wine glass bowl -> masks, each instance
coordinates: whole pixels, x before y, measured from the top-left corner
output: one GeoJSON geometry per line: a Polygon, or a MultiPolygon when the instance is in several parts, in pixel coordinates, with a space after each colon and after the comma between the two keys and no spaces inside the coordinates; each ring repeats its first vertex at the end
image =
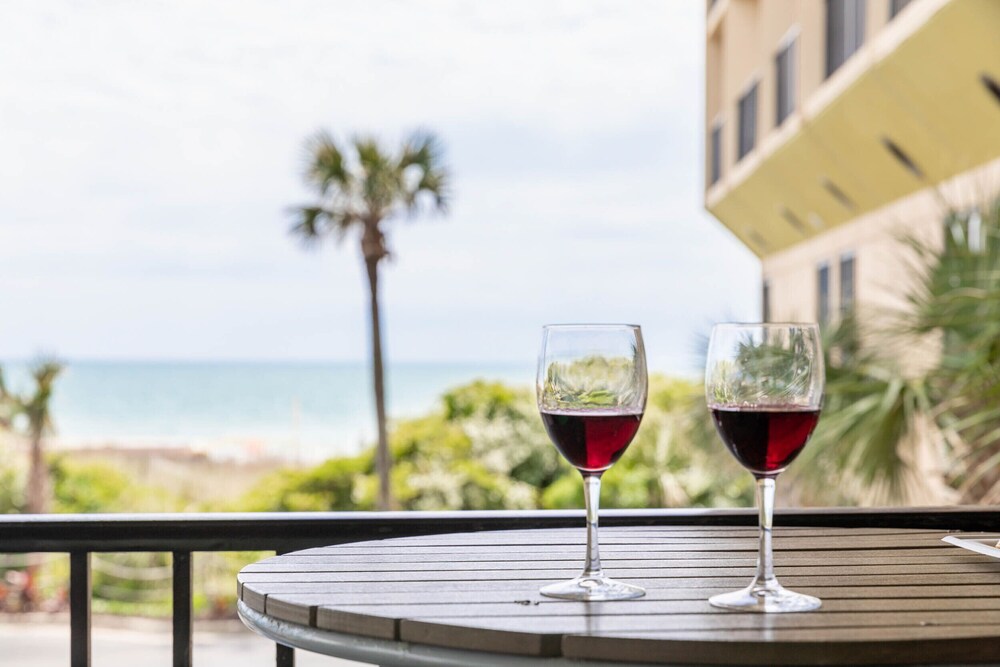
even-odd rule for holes
{"type": "Polygon", "coordinates": [[[597,530],[601,475],[619,459],[638,431],[645,408],[648,384],[644,349],[640,327],[632,325],[552,325],[544,327],[536,381],[537,399],[543,423],[553,443],[568,462],[583,474],[587,516],[587,551],[583,572],[575,579],[542,587],[541,592],[545,596],[586,601],[631,599],[645,595],[644,589],[612,580],[604,575],[600,562],[597,530]]]}
{"type": "Polygon", "coordinates": [[[771,535],[776,477],[792,462],[805,446],[817,424],[821,410],[824,384],[823,354],[816,324],[719,324],[712,331],[706,365],[706,399],[717,431],[732,455],[756,478],[760,533],[759,552],[755,576],[748,587],[739,591],[714,596],[709,600],[714,606],[758,612],[787,612],[808,611],[821,607],[820,599],[784,589],[774,575],[771,535]]]}

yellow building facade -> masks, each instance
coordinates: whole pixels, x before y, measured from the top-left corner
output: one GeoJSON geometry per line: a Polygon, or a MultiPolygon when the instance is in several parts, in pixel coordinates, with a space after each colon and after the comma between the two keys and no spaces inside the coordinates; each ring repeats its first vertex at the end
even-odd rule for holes
{"type": "Polygon", "coordinates": [[[899,238],[914,235],[932,242],[942,237],[942,221],[948,210],[975,207],[1000,194],[1000,0],[708,0],[706,26],[705,207],[762,260],[762,317],[771,320],[829,321],[851,306],[871,310],[898,305],[911,275],[899,238]]]}

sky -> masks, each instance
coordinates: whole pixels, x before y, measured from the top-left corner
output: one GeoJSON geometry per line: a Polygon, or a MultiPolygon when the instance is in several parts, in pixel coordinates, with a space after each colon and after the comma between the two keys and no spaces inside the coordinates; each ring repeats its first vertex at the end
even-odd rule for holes
{"type": "Polygon", "coordinates": [[[306,252],[289,235],[289,207],[313,201],[302,181],[305,139],[321,127],[342,138],[370,131],[392,146],[414,128],[431,129],[442,138],[454,179],[450,213],[389,222],[390,261],[381,276],[387,356],[394,361],[533,361],[545,322],[622,321],[642,324],[651,368],[679,372],[692,370],[698,340],[716,321],[759,317],[759,262],[702,208],[704,7],[701,2],[472,2],[313,1],[13,2],[0,3],[0,359],[56,354],[67,359],[364,360],[368,353],[367,293],[356,239],[306,252]]]}

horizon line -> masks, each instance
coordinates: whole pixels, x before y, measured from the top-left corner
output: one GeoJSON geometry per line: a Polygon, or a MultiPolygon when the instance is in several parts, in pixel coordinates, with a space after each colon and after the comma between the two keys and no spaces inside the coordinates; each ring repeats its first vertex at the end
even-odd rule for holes
{"type": "MultiPolygon", "coordinates": [[[[0,357],[0,366],[7,364],[28,364],[41,360],[52,359],[66,364],[77,363],[132,363],[163,364],[194,364],[198,363],[215,364],[371,364],[371,359],[333,358],[291,358],[269,357],[252,358],[238,357],[220,357],[216,358],[202,357],[107,357],[40,355],[34,355],[30,357],[0,357]]],[[[535,360],[471,359],[388,359],[387,364],[423,364],[456,365],[490,364],[503,365],[535,365],[535,360]]]]}

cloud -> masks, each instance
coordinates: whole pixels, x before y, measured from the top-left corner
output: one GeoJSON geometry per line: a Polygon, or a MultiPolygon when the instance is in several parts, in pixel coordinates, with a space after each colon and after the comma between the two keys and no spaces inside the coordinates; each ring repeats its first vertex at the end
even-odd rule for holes
{"type": "Polygon", "coordinates": [[[448,219],[393,222],[391,241],[398,257],[386,270],[384,284],[389,354],[398,358],[522,359],[533,354],[540,322],[559,319],[628,319],[650,324],[650,358],[676,367],[678,351],[712,318],[756,313],[759,264],[701,210],[703,7],[698,3],[628,2],[291,2],[6,3],[0,11],[0,254],[0,309],[9,323],[0,334],[0,357],[25,356],[44,348],[70,356],[363,358],[366,353],[364,290],[355,245],[303,254],[287,236],[287,207],[310,198],[299,179],[303,138],[322,125],[341,135],[368,129],[393,142],[412,127],[428,126],[443,135],[455,173],[456,201],[448,219]]]}

